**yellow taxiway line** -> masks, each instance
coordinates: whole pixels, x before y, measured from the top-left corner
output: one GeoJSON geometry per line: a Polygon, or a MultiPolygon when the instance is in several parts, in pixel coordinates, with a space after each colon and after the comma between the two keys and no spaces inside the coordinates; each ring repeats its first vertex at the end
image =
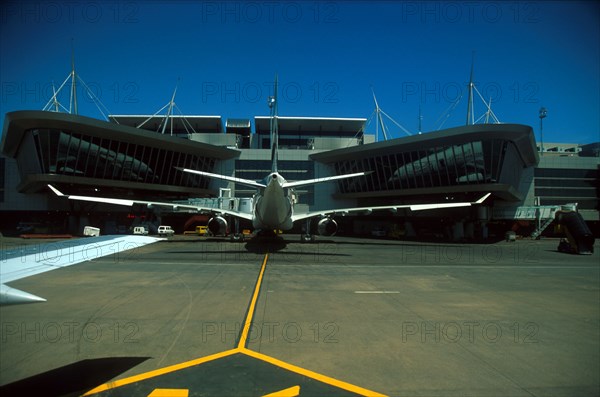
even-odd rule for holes
{"type": "MultiPolygon", "coordinates": [[[[162,368],[126,378],[103,384],[87,392],[82,396],[88,396],[129,384],[141,381],[176,371],[198,365],[236,354],[243,354],[268,363],[281,368],[335,387],[364,396],[385,397],[385,395],[366,389],[317,373],[248,349],[246,346],[257,302],[266,268],[268,257],[268,252],[264,258],[248,310],[241,335],[236,348],[222,352],[162,368]]],[[[266,395],[271,397],[282,396],[297,396],[300,391],[300,386],[295,386],[284,390],[266,395]]]]}
{"type": "Polygon", "coordinates": [[[255,310],[256,304],[262,283],[262,280],[264,275],[269,254],[267,253],[264,258],[262,265],[256,284],[253,296],[251,302],[249,306],[247,315],[241,335],[240,339],[237,346],[238,349],[245,348],[246,346],[250,328],[252,323],[253,317],[255,310]]]}

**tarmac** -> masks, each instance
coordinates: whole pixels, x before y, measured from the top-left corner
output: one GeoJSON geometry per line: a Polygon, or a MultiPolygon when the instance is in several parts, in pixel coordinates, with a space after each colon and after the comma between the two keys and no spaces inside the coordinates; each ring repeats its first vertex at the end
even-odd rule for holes
{"type": "MultiPolygon", "coordinates": [[[[48,302],[0,307],[0,395],[32,395],[32,390],[46,390],[45,395],[146,396],[309,396],[314,395],[471,396],[600,396],[600,265],[598,250],[591,256],[557,253],[558,239],[526,240],[488,244],[450,244],[319,236],[315,244],[300,244],[298,235],[283,235],[282,240],[236,243],[223,239],[182,236],[13,282],[9,285],[44,297],[48,302]]],[[[43,244],[48,241],[2,239],[2,249],[12,249],[22,244],[43,244]]]]}

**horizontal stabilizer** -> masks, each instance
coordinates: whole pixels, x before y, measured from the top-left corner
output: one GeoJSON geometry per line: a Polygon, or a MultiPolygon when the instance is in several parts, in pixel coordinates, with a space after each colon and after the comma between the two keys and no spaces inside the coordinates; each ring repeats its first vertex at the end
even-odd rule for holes
{"type": "Polygon", "coordinates": [[[342,179],[357,177],[366,175],[371,173],[372,171],[367,172],[362,172],[350,174],[340,175],[333,176],[313,179],[289,182],[284,183],[283,186],[285,188],[303,186],[315,184],[325,182],[342,179]]]}
{"type": "Polygon", "coordinates": [[[240,178],[211,173],[207,172],[178,167],[174,167],[177,169],[184,172],[205,176],[211,178],[226,180],[232,182],[256,188],[265,188],[266,185],[256,181],[240,178]]]}
{"type": "Polygon", "coordinates": [[[47,300],[41,297],[13,288],[9,287],[3,284],[0,287],[0,306],[9,305],[31,303],[45,302],[47,300]]]}

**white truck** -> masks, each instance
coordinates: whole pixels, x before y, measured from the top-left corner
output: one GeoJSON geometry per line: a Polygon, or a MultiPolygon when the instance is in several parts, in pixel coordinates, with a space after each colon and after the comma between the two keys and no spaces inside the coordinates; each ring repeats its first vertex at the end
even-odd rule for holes
{"type": "Polygon", "coordinates": [[[169,237],[174,235],[174,231],[171,227],[171,226],[164,225],[160,225],[158,228],[158,235],[160,236],[164,236],[169,237]]]}

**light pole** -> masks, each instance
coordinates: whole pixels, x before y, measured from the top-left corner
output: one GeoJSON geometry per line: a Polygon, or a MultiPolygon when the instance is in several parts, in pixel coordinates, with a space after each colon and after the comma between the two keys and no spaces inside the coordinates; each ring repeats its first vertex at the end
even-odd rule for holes
{"type": "Polygon", "coordinates": [[[543,120],[547,115],[547,110],[545,107],[541,107],[539,111],[540,125],[540,140],[541,146],[540,145],[541,152],[542,157],[543,155],[544,150],[543,143],[543,120]]]}

